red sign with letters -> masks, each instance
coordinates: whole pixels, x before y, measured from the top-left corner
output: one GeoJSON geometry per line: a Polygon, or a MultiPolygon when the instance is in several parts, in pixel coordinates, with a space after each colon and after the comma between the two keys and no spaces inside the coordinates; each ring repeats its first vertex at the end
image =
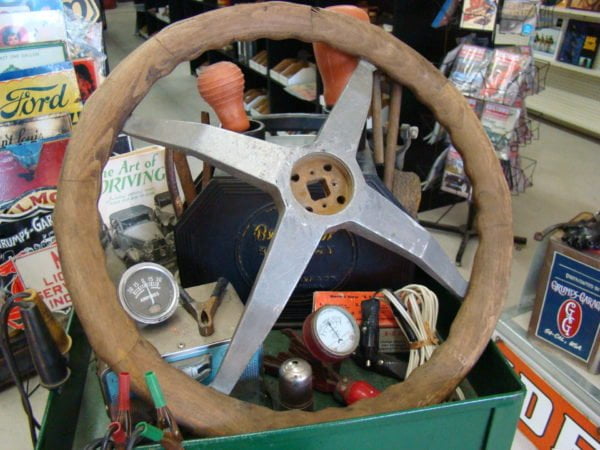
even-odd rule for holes
{"type": "MultiPolygon", "coordinates": [[[[527,390],[518,425],[518,429],[539,449],[580,449],[584,450],[600,449],[600,432],[597,424],[592,423],[589,419],[576,409],[536,373],[503,342],[499,340],[498,346],[520,377],[527,390]]],[[[568,306],[566,301],[561,308],[568,315],[568,306]]]]}
{"type": "Polygon", "coordinates": [[[574,299],[568,299],[561,304],[557,316],[557,324],[560,334],[567,338],[571,338],[577,334],[580,328],[582,321],[582,308],[574,299]]]}

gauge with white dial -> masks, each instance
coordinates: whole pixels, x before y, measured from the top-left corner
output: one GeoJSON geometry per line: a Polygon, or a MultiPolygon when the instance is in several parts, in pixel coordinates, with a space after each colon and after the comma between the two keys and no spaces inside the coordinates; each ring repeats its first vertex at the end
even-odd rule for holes
{"type": "Polygon", "coordinates": [[[350,356],[355,350],[359,343],[360,337],[359,329],[355,319],[345,308],[339,306],[327,305],[315,311],[307,317],[303,325],[303,337],[305,345],[314,357],[324,362],[335,362],[340,361],[350,356]]]}
{"type": "Polygon", "coordinates": [[[179,286],[170,271],[164,267],[155,263],[143,262],[130,267],[122,276],[119,285],[119,299],[126,312],[136,321],[145,324],[155,324],[167,320],[176,310],[179,297],[179,286]]]}

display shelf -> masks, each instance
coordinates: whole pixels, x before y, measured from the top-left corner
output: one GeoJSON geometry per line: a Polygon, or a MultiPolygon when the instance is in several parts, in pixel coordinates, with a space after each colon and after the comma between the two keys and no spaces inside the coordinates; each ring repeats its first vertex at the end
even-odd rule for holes
{"type": "Polygon", "coordinates": [[[527,98],[527,107],[529,112],[540,117],[557,123],[572,129],[600,139],[600,101],[591,97],[580,95],[555,87],[547,86],[545,90],[539,94],[527,98]]]}
{"type": "MultiPolygon", "coordinates": [[[[600,68],[596,67],[591,69],[562,62],[557,60],[551,56],[538,53],[535,53],[534,56],[535,60],[549,63],[551,67],[555,67],[575,72],[592,77],[600,78],[600,68]]],[[[596,60],[596,66],[598,66],[600,60],[596,60]]]]}
{"type": "Polygon", "coordinates": [[[532,369],[592,422],[596,424],[600,423],[600,374],[594,375],[564,358],[560,352],[544,346],[543,348],[530,340],[527,335],[527,330],[532,311],[532,306],[516,306],[505,311],[498,324],[496,330],[500,337],[508,343],[510,348],[528,364],[532,369]]]}
{"type": "Polygon", "coordinates": [[[600,12],[589,11],[583,10],[560,7],[548,6],[541,6],[540,8],[542,13],[553,14],[557,16],[564,17],[577,20],[581,20],[591,22],[600,22],[600,12]]]}
{"type": "Polygon", "coordinates": [[[569,25],[572,20],[594,23],[600,23],[600,12],[573,9],[561,7],[547,6],[540,6],[540,20],[545,24],[541,28],[548,27],[559,31],[559,36],[549,35],[554,38],[556,48],[551,55],[536,51],[534,55],[536,61],[542,61],[549,64],[546,91],[529,99],[527,105],[530,112],[577,131],[596,137],[600,137],[600,90],[598,86],[600,75],[600,58],[596,57],[592,69],[558,61],[569,25]]]}

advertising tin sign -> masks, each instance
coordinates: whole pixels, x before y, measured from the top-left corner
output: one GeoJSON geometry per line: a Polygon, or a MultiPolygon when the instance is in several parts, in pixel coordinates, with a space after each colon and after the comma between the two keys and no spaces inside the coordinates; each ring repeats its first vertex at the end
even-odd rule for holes
{"type": "Polygon", "coordinates": [[[536,330],[537,337],[571,354],[584,362],[588,362],[600,329],[600,270],[558,252],[554,252],[550,273],[545,290],[544,298],[536,330]]]}

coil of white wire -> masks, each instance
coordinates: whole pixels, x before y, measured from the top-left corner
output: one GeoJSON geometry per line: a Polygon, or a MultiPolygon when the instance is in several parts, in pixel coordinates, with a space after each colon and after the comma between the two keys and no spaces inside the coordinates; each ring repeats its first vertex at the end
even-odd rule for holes
{"type": "MultiPolygon", "coordinates": [[[[425,286],[417,284],[411,284],[393,292],[386,289],[380,291],[393,309],[400,314],[416,339],[416,342],[411,342],[406,378],[418,367],[430,359],[439,343],[436,329],[439,309],[438,299],[436,294],[425,286]]],[[[406,335],[407,331],[399,319],[394,315],[396,321],[406,335]]],[[[465,399],[462,391],[458,387],[456,393],[459,399],[465,399]]]]}

